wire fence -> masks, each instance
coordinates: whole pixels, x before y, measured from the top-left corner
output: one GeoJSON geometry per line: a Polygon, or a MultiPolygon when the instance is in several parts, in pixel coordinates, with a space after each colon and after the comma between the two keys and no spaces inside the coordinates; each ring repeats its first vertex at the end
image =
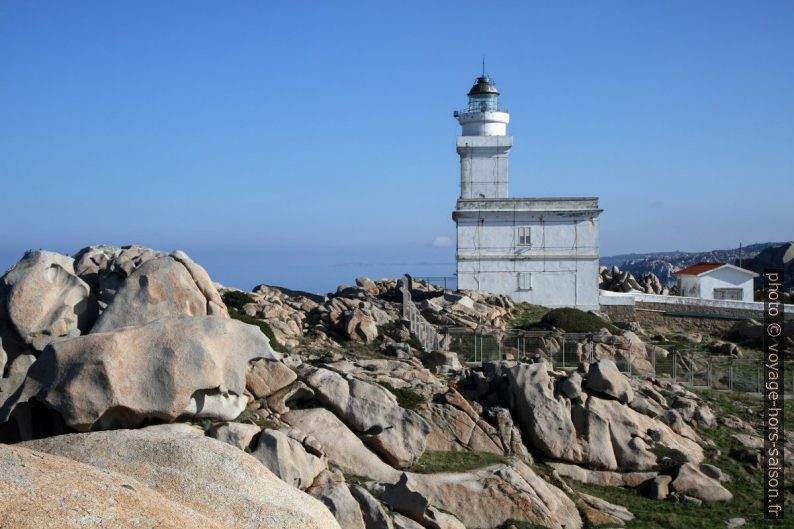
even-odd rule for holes
{"type": "MultiPolygon", "coordinates": [[[[622,336],[547,331],[493,330],[482,331],[457,328],[446,328],[439,331],[447,336],[448,349],[457,353],[463,362],[474,363],[505,360],[534,360],[544,358],[557,368],[574,369],[581,363],[588,363],[605,358],[612,359],[622,373],[651,375],[687,386],[754,393],[761,393],[763,389],[764,366],[762,360],[714,354],[699,350],[684,348],[677,344],[665,343],[653,344],[630,340],[622,336]]],[[[794,360],[783,363],[784,392],[789,395],[794,395],[794,360]]]]}

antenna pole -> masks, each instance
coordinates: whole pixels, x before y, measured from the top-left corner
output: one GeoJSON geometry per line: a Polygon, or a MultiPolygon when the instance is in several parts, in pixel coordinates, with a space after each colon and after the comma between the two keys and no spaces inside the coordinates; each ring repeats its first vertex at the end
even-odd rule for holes
{"type": "Polygon", "coordinates": [[[483,55],[482,62],[482,75],[484,78],[485,74],[485,55],[483,55]]]}

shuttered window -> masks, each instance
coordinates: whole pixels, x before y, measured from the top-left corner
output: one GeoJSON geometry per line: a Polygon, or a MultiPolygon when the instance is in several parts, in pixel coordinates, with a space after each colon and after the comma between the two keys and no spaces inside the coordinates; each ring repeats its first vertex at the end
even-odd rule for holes
{"type": "Polygon", "coordinates": [[[529,226],[521,226],[516,228],[516,238],[518,246],[531,246],[531,231],[529,226]]]}

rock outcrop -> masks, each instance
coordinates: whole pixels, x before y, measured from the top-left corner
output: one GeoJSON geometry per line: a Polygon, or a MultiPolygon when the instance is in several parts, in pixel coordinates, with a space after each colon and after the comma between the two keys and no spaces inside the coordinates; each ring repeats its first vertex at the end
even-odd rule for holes
{"type": "Polygon", "coordinates": [[[224,443],[209,438],[190,435],[178,436],[143,430],[118,430],[112,431],[65,435],[23,443],[25,448],[74,460],[94,467],[126,476],[160,494],[181,507],[215,522],[219,528],[267,528],[324,529],[340,528],[327,509],[314,499],[279,480],[253,457],[224,443]]]}
{"type": "MultiPolygon", "coordinates": [[[[277,359],[266,338],[257,328],[229,319],[205,316],[155,320],[145,325],[62,340],[50,344],[29,369],[27,378],[17,395],[0,409],[0,420],[7,420],[13,411],[29,401],[36,401],[59,413],[68,427],[78,431],[136,426],[149,419],[172,421],[183,415],[229,420],[237,417],[246,405],[244,394],[247,362],[259,358],[277,359]]],[[[31,437],[28,431],[22,438],[31,437]]]]}
{"type": "Polygon", "coordinates": [[[401,468],[408,467],[415,463],[425,450],[427,437],[431,430],[429,424],[417,413],[400,407],[394,395],[381,386],[373,384],[323,368],[310,368],[302,380],[313,389],[317,398],[341,418],[344,423],[361,436],[364,442],[394,466],[401,468]]]}

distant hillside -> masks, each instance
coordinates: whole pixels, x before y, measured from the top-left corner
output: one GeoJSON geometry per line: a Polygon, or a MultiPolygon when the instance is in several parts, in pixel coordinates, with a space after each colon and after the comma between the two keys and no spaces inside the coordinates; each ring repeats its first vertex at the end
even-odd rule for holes
{"type": "MultiPolygon", "coordinates": [[[[701,262],[724,262],[738,265],[739,257],[739,248],[697,252],[684,252],[680,251],[625,254],[601,258],[601,264],[609,267],[616,265],[622,270],[628,271],[636,277],[640,277],[644,272],[651,272],[658,276],[662,282],[669,286],[673,286],[676,281],[674,272],[685,267],[701,262]]],[[[743,267],[750,269],[762,266],[762,263],[769,263],[769,259],[754,260],[764,249],[783,246],[790,243],[772,242],[745,245],[741,251],[743,267]]],[[[779,251],[765,253],[776,258],[778,253],[782,256],[787,253],[779,251]]],[[[794,277],[787,277],[787,286],[791,285],[794,277]]]]}

